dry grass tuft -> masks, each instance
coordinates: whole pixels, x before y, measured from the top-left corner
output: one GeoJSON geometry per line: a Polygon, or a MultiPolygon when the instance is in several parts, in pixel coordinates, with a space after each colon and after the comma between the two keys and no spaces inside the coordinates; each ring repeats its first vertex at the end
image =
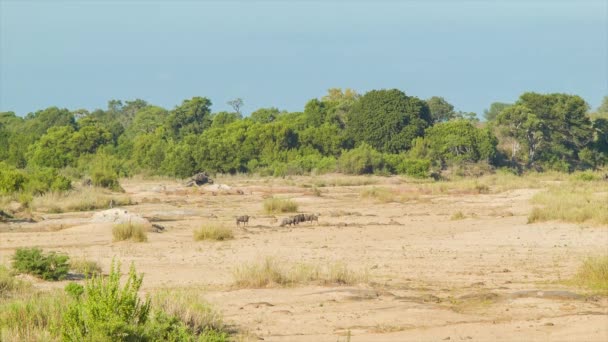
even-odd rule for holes
{"type": "Polygon", "coordinates": [[[92,187],[88,187],[66,192],[50,192],[33,198],[31,208],[37,211],[44,211],[54,213],[58,213],[74,211],[86,211],[105,208],[109,208],[111,202],[116,206],[129,205],[133,203],[128,196],[116,194],[103,189],[92,187]]]}
{"type": "Polygon", "coordinates": [[[83,275],[87,278],[92,278],[90,277],[101,275],[102,271],[101,266],[97,262],[89,260],[85,258],[79,258],[75,259],[70,259],[70,269],[75,272],[83,275]]]}
{"type": "Polygon", "coordinates": [[[537,194],[533,197],[532,202],[540,206],[534,208],[527,219],[529,223],[553,220],[558,220],[566,222],[581,223],[589,223],[599,225],[608,225],[608,194],[605,193],[601,194],[595,193],[595,187],[591,182],[589,186],[585,186],[572,184],[568,186],[551,187],[549,190],[537,194]]]}
{"type": "Polygon", "coordinates": [[[197,334],[210,329],[218,331],[224,331],[225,327],[223,320],[222,315],[218,312],[206,301],[202,297],[200,291],[188,289],[177,289],[173,290],[161,290],[154,295],[152,300],[155,307],[171,316],[176,317],[185,324],[197,334]]]}
{"type": "Polygon", "coordinates": [[[222,241],[224,240],[233,239],[234,235],[232,229],[222,226],[209,225],[205,225],[194,231],[193,237],[195,241],[208,240],[222,241]]]}
{"type": "Polygon", "coordinates": [[[113,237],[113,241],[119,241],[130,240],[136,242],[147,242],[147,235],[145,227],[141,224],[129,223],[124,223],[115,225],[112,230],[113,237]]]}
{"type": "Polygon", "coordinates": [[[275,213],[288,213],[297,212],[298,208],[298,204],[290,199],[285,199],[272,197],[266,199],[263,204],[266,212],[270,214],[275,213]]]}
{"type": "Polygon", "coordinates": [[[605,256],[591,257],[585,260],[572,281],[576,285],[587,288],[594,292],[608,296],[608,255],[603,255],[605,256]]]}
{"type": "Polygon", "coordinates": [[[461,211],[457,211],[459,212],[455,212],[451,217],[451,220],[461,220],[466,218],[465,214],[461,211]]]}
{"type": "Polygon", "coordinates": [[[31,284],[22,280],[15,278],[6,267],[0,265],[0,298],[7,297],[16,292],[21,292],[30,288],[31,284]]]}
{"type": "Polygon", "coordinates": [[[324,267],[307,264],[295,264],[289,265],[272,258],[266,258],[264,262],[248,264],[234,269],[235,286],[242,288],[260,288],[276,286],[294,286],[300,284],[305,284],[316,283],[326,285],[331,284],[346,285],[350,285],[363,282],[367,282],[368,277],[366,273],[364,274],[355,273],[342,263],[331,264],[324,267]]]}

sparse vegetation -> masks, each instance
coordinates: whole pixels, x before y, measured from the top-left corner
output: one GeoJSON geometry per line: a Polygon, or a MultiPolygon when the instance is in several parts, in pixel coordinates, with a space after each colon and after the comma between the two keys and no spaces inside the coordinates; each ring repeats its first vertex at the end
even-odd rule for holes
{"type": "Polygon", "coordinates": [[[557,220],[576,223],[587,223],[599,225],[608,225],[608,194],[595,192],[598,188],[592,182],[587,185],[575,184],[571,184],[567,186],[555,186],[550,188],[546,191],[539,193],[533,197],[532,202],[538,206],[533,209],[528,218],[529,223],[553,220],[557,220]]]}
{"type": "Polygon", "coordinates": [[[131,199],[126,195],[115,194],[103,189],[92,187],[86,187],[80,189],[67,192],[49,192],[40,196],[34,197],[32,201],[32,209],[40,211],[47,211],[57,213],[73,211],[86,211],[98,209],[104,209],[109,208],[111,202],[116,206],[132,205],[131,199]]]}
{"type": "Polygon", "coordinates": [[[363,198],[372,198],[377,200],[382,203],[387,203],[396,201],[397,197],[395,193],[391,189],[376,187],[368,188],[361,191],[359,195],[363,198]]]}
{"type": "Polygon", "coordinates": [[[221,241],[235,238],[232,229],[223,226],[215,225],[205,225],[194,231],[194,240],[198,241],[205,240],[212,240],[221,241]]]}
{"type": "Polygon", "coordinates": [[[351,270],[343,263],[337,263],[324,266],[305,264],[287,264],[270,257],[259,263],[255,263],[244,265],[235,269],[233,273],[235,281],[235,286],[243,288],[259,288],[277,286],[294,286],[300,284],[307,284],[312,283],[325,284],[350,285],[367,281],[367,273],[363,274],[357,273],[351,270]]]}
{"type": "Polygon", "coordinates": [[[147,235],[145,227],[141,224],[138,224],[129,222],[115,225],[112,230],[113,237],[113,241],[121,241],[130,240],[134,242],[147,242],[147,235]]]}
{"type": "Polygon", "coordinates": [[[451,220],[461,220],[466,218],[466,217],[462,211],[457,211],[459,212],[455,212],[451,217],[451,220]]]}
{"type": "Polygon", "coordinates": [[[297,212],[298,208],[298,204],[292,200],[274,197],[265,199],[263,204],[266,212],[270,214],[273,213],[288,213],[297,212]]]}
{"type": "Polygon", "coordinates": [[[30,284],[27,282],[21,280],[14,277],[6,267],[0,265],[0,298],[6,297],[10,295],[11,293],[21,291],[25,289],[29,288],[30,284]]]}
{"type": "Polygon", "coordinates": [[[608,255],[602,255],[604,256],[590,257],[585,260],[572,280],[574,284],[583,287],[600,294],[608,296],[608,255]]]}
{"type": "Polygon", "coordinates": [[[76,273],[81,274],[87,278],[94,276],[99,275],[103,272],[102,271],[101,267],[97,262],[89,260],[85,258],[79,258],[77,259],[72,259],[70,262],[70,269],[76,273]]]}
{"type": "Polygon", "coordinates": [[[69,258],[67,255],[63,255],[52,252],[44,254],[40,248],[18,248],[13,257],[12,267],[17,272],[30,274],[45,280],[62,280],[67,276],[69,269],[69,258]]]}

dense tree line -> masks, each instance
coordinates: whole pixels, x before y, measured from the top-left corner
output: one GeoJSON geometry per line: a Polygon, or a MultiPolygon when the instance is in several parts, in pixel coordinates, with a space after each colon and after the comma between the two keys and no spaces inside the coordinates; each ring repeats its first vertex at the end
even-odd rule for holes
{"type": "Polygon", "coordinates": [[[71,110],[52,107],[20,117],[11,112],[0,113],[0,193],[30,188],[40,192],[67,187],[65,179],[88,175],[98,185],[115,187],[117,177],[140,173],[187,177],[199,171],[228,173],[253,172],[275,176],[313,172],[378,173],[384,174],[401,173],[423,178],[456,164],[479,163],[521,171],[527,169],[572,171],[577,169],[596,168],[605,164],[608,156],[608,96],[596,112],[591,113],[586,102],[577,95],[525,93],[513,104],[493,103],[485,113],[486,122],[480,124],[475,114],[457,111],[441,96],[423,100],[396,89],[370,91],[362,95],[351,90],[331,89],[325,97],[308,101],[302,112],[288,112],[273,108],[261,108],[244,118],[241,113],[243,102],[240,98],[230,102],[234,112],[213,112],[211,100],[203,97],[194,97],[169,110],[140,100],[126,101],[110,100],[106,110],[71,110]]]}

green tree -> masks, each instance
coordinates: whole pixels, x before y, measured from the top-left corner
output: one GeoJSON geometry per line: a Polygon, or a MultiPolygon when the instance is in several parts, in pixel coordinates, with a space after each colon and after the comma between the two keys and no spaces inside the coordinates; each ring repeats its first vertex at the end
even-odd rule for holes
{"type": "Polygon", "coordinates": [[[59,126],[49,128],[47,133],[43,136],[35,143],[29,146],[27,155],[29,163],[39,167],[47,167],[60,168],[73,164],[77,155],[73,149],[72,139],[74,134],[74,128],[71,126],[59,126]]]}
{"type": "Polygon", "coordinates": [[[167,120],[167,126],[174,137],[182,137],[189,134],[200,134],[211,125],[211,121],[210,108],[212,104],[209,99],[201,97],[193,97],[192,99],[184,100],[181,105],[172,110],[167,120]]]}
{"type": "Polygon", "coordinates": [[[433,122],[445,122],[455,118],[456,114],[454,110],[454,106],[449,103],[442,97],[434,96],[426,100],[433,122]]]}
{"type": "Polygon", "coordinates": [[[602,100],[602,101],[601,105],[597,108],[597,112],[601,114],[608,114],[608,96],[604,96],[602,100]]]}
{"type": "Polygon", "coordinates": [[[512,106],[512,104],[499,102],[495,102],[491,104],[489,109],[484,110],[484,117],[486,121],[494,121],[497,117],[502,111],[510,106],[512,106]]]}
{"type": "Polygon", "coordinates": [[[257,123],[268,123],[272,122],[276,120],[280,114],[280,110],[274,107],[270,107],[272,108],[262,108],[255,111],[250,115],[251,120],[252,120],[257,123]]]}
{"type": "Polygon", "coordinates": [[[355,143],[365,142],[377,150],[384,152],[397,153],[409,149],[414,138],[423,135],[424,129],[432,123],[427,103],[415,97],[410,97],[395,88],[391,90],[374,90],[367,93],[353,106],[349,114],[347,130],[355,143]]]}

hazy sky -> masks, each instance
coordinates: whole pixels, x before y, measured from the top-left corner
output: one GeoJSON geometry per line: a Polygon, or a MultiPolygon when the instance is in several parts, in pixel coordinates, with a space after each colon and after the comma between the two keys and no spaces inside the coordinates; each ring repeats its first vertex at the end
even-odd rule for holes
{"type": "Polygon", "coordinates": [[[362,93],[372,89],[397,88],[417,97],[443,96],[460,110],[480,113],[494,101],[513,102],[523,91],[562,92],[582,95],[594,109],[608,92],[608,0],[452,1],[221,1],[18,1],[0,0],[0,111],[14,111],[21,115],[50,106],[93,109],[104,108],[109,99],[141,99],[170,109],[191,96],[204,96],[212,99],[214,111],[227,109],[226,101],[240,96],[245,101],[244,112],[249,113],[260,107],[274,106],[291,111],[301,111],[309,99],[323,96],[330,87],[350,87],[362,93]]]}

